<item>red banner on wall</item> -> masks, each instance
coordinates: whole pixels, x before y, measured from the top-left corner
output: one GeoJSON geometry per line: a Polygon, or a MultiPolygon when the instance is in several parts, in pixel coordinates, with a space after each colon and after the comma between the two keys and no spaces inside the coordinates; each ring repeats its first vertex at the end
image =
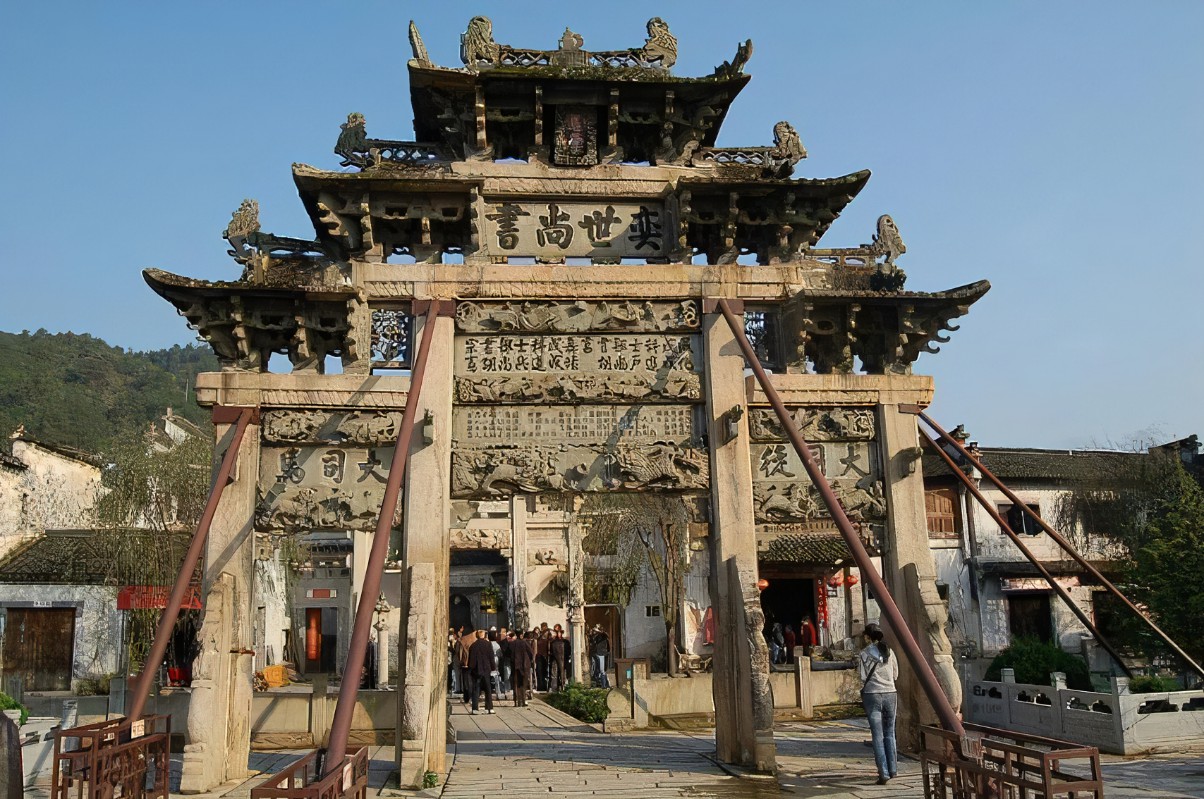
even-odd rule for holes
{"type": "MultiPolygon", "coordinates": [[[[119,589],[117,599],[117,608],[121,610],[144,609],[165,609],[172,590],[172,586],[126,586],[119,589]]],[[[185,595],[181,610],[199,610],[203,608],[200,598],[200,585],[191,585],[185,595]]]]}

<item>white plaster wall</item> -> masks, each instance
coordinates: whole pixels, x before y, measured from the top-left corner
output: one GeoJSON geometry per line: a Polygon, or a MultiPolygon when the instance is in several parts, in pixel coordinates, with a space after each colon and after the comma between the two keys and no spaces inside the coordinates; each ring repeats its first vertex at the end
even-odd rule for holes
{"type": "MultiPolygon", "coordinates": [[[[254,566],[254,578],[253,589],[256,607],[265,607],[265,617],[262,643],[266,652],[269,647],[275,664],[284,660],[285,631],[291,624],[285,575],[286,566],[281,563],[279,550],[273,550],[270,559],[256,559],[254,566]]],[[[264,665],[270,665],[265,658],[264,665]]]]}
{"type": "Polygon", "coordinates": [[[661,599],[659,585],[649,567],[645,565],[640,572],[624,615],[624,644],[625,656],[631,658],[647,657],[652,658],[664,652],[665,642],[665,628],[663,616],[646,617],[646,607],[652,605],[661,606],[661,599]]]}
{"type": "Polygon", "coordinates": [[[94,678],[117,673],[122,637],[121,623],[122,611],[117,610],[116,603],[117,588],[108,586],[85,586],[65,585],[57,586],[0,584],[0,606],[10,607],[17,603],[27,603],[21,607],[32,607],[35,602],[41,607],[62,607],[73,606],[77,609],[75,624],[75,639],[73,645],[73,679],[94,678]]]}
{"type": "Polygon", "coordinates": [[[60,455],[28,441],[14,440],[12,444],[13,455],[27,464],[27,469],[0,468],[0,557],[25,540],[41,534],[47,529],[75,529],[95,527],[95,504],[100,488],[100,470],[95,466],[60,455]]]}
{"type": "MultiPolygon", "coordinates": [[[[970,506],[980,556],[988,560],[1006,560],[1025,561],[1024,557],[979,503],[973,501],[970,506]]],[[[1056,529],[1060,529],[1057,522],[1055,511],[1059,502],[1068,492],[1038,484],[1017,482],[1009,486],[1025,504],[1038,506],[1040,515],[1056,529]]],[[[1041,560],[1065,560],[1069,558],[1053,540],[1043,533],[1035,536],[1022,536],[1023,542],[1041,560]]],[[[1076,545],[1084,556],[1093,559],[1106,558],[1110,553],[1107,542],[1099,536],[1093,536],[1089,547],[1078,546],[1084,537],[1081,529],[1069,530],[1059,530],[1076,545]]],[[[1011,504],[1011,500],[984,481],[979,488],[994,508],[1011,504]]]]}
{"type": "Polygon", "coordinates": [[[690,553],[690,568],[686,578],[685,605],[681,614],[682,639],[687,652],[709,656],[713,653],[713,645],[705,643],[704,626],[705,613],[711,604],[709,588],[710,570],[710,562],[709,553],[705,550],[690,553]]]}

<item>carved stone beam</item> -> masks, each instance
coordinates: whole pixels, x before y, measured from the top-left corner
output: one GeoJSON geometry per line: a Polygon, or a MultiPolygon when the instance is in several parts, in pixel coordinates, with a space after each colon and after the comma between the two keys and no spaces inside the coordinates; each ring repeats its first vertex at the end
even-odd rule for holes
{"type": "Polygon", "coordinates": [[[474,107],[475,123],[475,145],[479,155],[483,156],[488,147],[486,123],[486,105],[483,85],[476,85],[474,107]]]}
{"type": "Polygon", "coordinates": [[[542,148],[544,144],[544,122],[543,99],[543,86],[538,84],[534,88],[534,143],[536,147],[542,148]]]}

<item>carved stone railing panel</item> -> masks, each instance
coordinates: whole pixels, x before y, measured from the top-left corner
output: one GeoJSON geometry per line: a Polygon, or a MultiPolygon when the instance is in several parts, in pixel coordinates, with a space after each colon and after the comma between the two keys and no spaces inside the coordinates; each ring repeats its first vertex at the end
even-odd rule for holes
{"type": "Polygon", "coordinates": [[[371,340],[372,366],[380,368],[408,368],[412,357],[411,350],[413,335],[413,316],[407,311],[396,309],[385,309],[377,308],[371,310],[371,340]]]}
{"type": "Polygon", "coordinates": [[[749,309],[744,312],[745,334],[757,355],[760,362],[766,369],[776,370],[782,366],[782,345],[779,313],[773,309],[749,309]]]}
{"type": "Polygon", "coordinates": [[[693,154],[692,163],[696,165],[711,163],[723,166],[752,166],[761,167],[769,164],[774,147],[762,147],[724,148],[701,148],[693,154]]]}

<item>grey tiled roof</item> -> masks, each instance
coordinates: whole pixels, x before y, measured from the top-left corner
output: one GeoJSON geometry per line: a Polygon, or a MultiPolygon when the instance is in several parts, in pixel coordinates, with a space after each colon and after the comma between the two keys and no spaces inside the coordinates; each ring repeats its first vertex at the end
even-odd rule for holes
{"type": "Polygon", "coordinates": [[[851,554],[843,538],[836,532],[830,533],[814,533],[786,534],[778,536],[771,541],[766,549],[759,552],[758,557],[761,561],[832,565],[840,564],[851,559],[851,554]]]}
{"type": "MultiPolygon", "coordinates": [[[[1107,478],[1122,472],[1134,459],[1149,457],[1145,454],[1113,451],[982,448],[978,456],[983,464],[1002,480],[1040,480],[1060,482],[1074,482],[1107,478]]],[[[925,477],[952,476],[948,467],[938,455],[926,449],[923,458],[923,472],[925,477]]]]}
{"type": "Polygon", "coordinates": [[[0,584],[55,584],[78,585],[129,584],[161,584],[174,579],[190,542],[190,535],[176,533],[164,534],[140,530],[115,531],[71,530],[67,531],[52,531],[23,543],[0,560],[0,584]]]}

